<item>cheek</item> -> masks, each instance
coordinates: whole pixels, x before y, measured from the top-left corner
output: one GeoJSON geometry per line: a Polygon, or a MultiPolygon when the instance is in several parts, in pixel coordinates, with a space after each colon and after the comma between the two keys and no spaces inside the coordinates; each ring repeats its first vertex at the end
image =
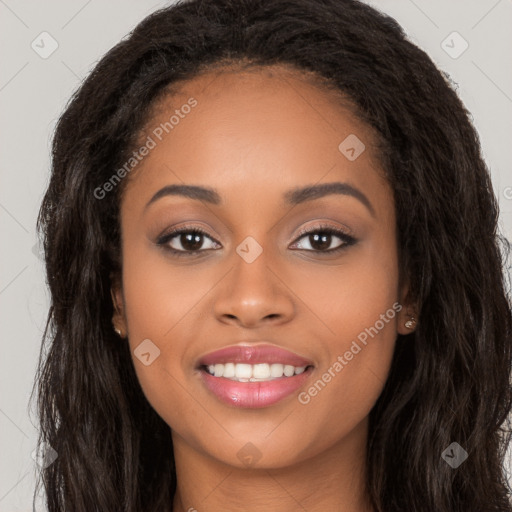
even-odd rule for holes
{"type": "Polygon", "coordinates": [[[345,257],[338,266],[310,266],[308,272],[297,272],[293,282],[293,290],[305,305],[301,310],[301,324],[307,324],[307,332],[317,345],[314,350],[320,357],[319,363],[311,382],[297,398],[305,414],[301,415],[301,427],[317,434],[316,438],[326,447],[347,434],[367,416],[381,393],[387,379],[392,359],[397,333],[397,316],[402,307],[398,302],[398,262],[392,236],[365,242],[345,257]]]}
{"type": "Polygon", "coordinates": [[[171,369],[173,377],[180,371],[180,362],[186,347],[186,339],[182,330],[188,315],[193,314],[194,308],[201,301],[208,289],[204,281],[204,277],[189,271],[184,272],[178,268],[173,268],[159,252],[151,248],[140,248],[133,244],[125,253],[123,261],[123,288],[126,305],[126,318],[129,335],[129,342],[136,372],[142,387],[148,399],[152,403],[165,381],[172,378],[166,371],[171,369]],[[141,357],[141,347],[145,347],[142,353],[150,356],[141,357]]]}
{"type": "Polygon", "coordinates": [[[165,339],[172,337],[181,320],[187,321],[187,317],[199,304],[211,287],[213,276],[206,270],[190,265],[177,265],[166,258],[164,253],[157,249],[138,242],[130,245],[123,260],[123,285],[126,302],[126,314],[130,336],[133,340],[148,338],[153,339],[157,343],[161,343],[165,339]]]}
{"type": "Polygon", "coordinates": [[[326,350],[315,376],[310,385],[297,398],[308,413],[304,415],[305,429],[325,431],[325,438],[321,441],[327,446],[336,439],[346,434],[367,416],[381,393],[389,372],[397,334],[397,316],[402,306],[397,302],[398,269],[395,250],[391,244],[384,250],[385,245],[369,244],[358,253],[354,253],[338,267],[333,278],[332,270],[324,275],[318,271],[315,276],[315,286],[305,280],[301,284],[302,296],[308,298],[308,305],[317,312],[318,336],[326,350]]]}
{"type": "MultiPolygon", "coordinates": [[[[371,239],[367,239],[347,251],[337,263],[322,264],[304,263],[304,272],[293,268],[286,278],[289,282],[293,282],[293,291],[307,307],[303,314],[309,316],[308,322],[313,322],[319,335],[326,339],[339,340],[339,348],[333,340],[328,345],[342,349],[347,339],[353,339],[366,328],[372,327],[398,299],[398,267],[396,250],[390,233],[371,239]]],[[[382,331],[389,331],[390,321],[382,331]]]]}

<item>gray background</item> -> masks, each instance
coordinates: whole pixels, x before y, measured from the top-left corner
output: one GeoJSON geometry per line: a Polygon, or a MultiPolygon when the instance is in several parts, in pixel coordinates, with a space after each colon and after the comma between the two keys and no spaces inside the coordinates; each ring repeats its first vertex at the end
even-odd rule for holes
{"type": "MultiPolygon", "coordinates": [[[[50,139],[55,123],[72,93],[102,55],[130,31],[146,15],[167,3],[136,0],[66,0],[29,1],[0,0],[0,45],[4,49],[0,73],[1,143],[0,232],[2,247],[0,271],[0,328],[1,338],[0,377],[0,512],[31,511],[36,465],[31,455],[35,447],[37,435],[35,410],[29,415],[28,400],[32,387],[43,329],[49,304],[42,264],[36,243],[35,224],[38,209],[48,180],[50,139]],[[43,59],[40,54],[51,49],[52,40],[41,32],[48,32],[58,45],[54,53],[43,59]]],[[[512,173],[510,144],[512,121],[512,68],[510,60],[512,45],[512,0],[373,0],[368,3],[395,17],[405,29],[411,40],[427,52],[439,68],[449,73],[480,134],[484,156],[491,170],[495,189],[500,201],[502,230],[510,238],[512,234],[512,173]],[[464,47],[464,39],[469,46],[457,59],[449,55],[444,49],[456,56],[464,47]],[[454,30],[463,37],[448,37],[454,30]]]]}

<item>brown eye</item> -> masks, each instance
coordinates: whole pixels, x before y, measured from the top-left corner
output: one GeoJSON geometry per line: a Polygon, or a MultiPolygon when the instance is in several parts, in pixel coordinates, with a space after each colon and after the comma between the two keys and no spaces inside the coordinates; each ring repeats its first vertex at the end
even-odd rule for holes
{"type": "Polygon", "coordinates": [[[178,239],[180,243],[184,250],[190,251],[194,251],[200,249],[203,244],[203,239],[204,235],[200,234],[193,233],[184,234],[178,235],[177,239],[178,239]]]}
{"type": "Polygon", "coordinates": [[[356,239],[342,231],[327,226],[325,227],[316,227],[314,230],[304,231],[300,233],[299,241],[303,239],[307,242],[305,247],[301,247],[300,244],[305,242],[295,242],[294,247],[300,250],[312,251],[327,254],[336,252],[356,243],[356,239]],[[333,247],[330,246],[334,243],[337,244],[333,247]],[[340,240],[336,242],[336,239],[340,240]]]}
{"type": "Polygon", "coordinates": [[[179,256],[190,254],[194,254],[216,247],[203,247],[207,238],[216,244],[218,244],[208,234],[201,230],[196,228],[191,229],[183,228],[161,236],[157,241],[157,244],[163,246],[170,251],[179,256]]]}

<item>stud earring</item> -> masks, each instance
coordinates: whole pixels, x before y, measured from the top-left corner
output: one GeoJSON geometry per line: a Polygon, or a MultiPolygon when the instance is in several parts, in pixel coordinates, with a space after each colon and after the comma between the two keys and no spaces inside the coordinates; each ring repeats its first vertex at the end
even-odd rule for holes
{"type": "Polygon", "coordinates": [[[119,337],[124,338],[120,329],[114,326],[114,330],[119,337]]]}
{"type": "Polygon", "coordinates": [[[405,325],[406,328],[411,329],[415,326],[416,322],[415,318],[412,315],[410,319],[411,320],[406,321],[404,325],[405,325]]]}

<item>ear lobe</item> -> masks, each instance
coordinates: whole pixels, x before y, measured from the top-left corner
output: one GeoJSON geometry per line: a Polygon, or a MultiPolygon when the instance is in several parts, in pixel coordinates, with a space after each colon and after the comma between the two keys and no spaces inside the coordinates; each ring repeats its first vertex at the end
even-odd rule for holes
{"type": "Polygon", "coordinates": [[[402,288],[399,302],[402,306],[402,308],[397,316],[397,330],[399,334],[404,335],[411,334],[416,328],[418,321],[419,309],[418,304],[412,301],[409,295],[409,284],[407,281],[402,288]]]}
{"type": "Polygon", "coordinates": [[[402,309],[397,318],[398,319],[397,332],[402,335],[410,334],[415,331],[418,321],[417,314],[413,313],[411,307],[407,307],[402,309]]]}

